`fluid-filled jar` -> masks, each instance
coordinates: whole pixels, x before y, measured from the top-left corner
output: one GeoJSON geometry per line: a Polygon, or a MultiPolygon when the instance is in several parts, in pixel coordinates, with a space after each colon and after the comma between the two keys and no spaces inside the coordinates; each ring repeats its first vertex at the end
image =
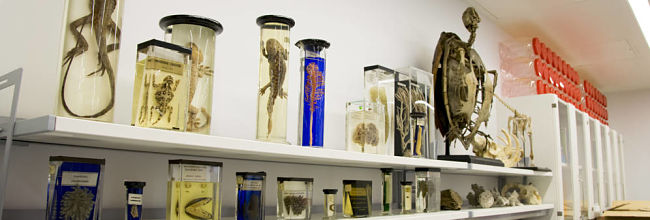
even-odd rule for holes
{"type": "Polygon", "coordinates": [[[372,181],[356,180],[343,180],[343,213],[344,217],[352,217],[356,218],[361,217],[367,217],[371,215],[372,209],[372,181]]]}
{"type": "Polygon", "coordinates": [[[323,189],[324,197],[324,215],[323,219],[335,219],[336,213],[336,207],[335,198],[338,191],[338,189],[323,189]]]}
{"type": "Polygon", "coordinates": [[[288,90],[287,81],[289,53],[290,39],[290,30],[295,24],[293,19],[286,17],[274,15],[265,15],[257,18],[256,22],[261,27],[260,46],[260,52],[259,75],[257,123],[256,138],[263,141],[283,143],[287,143],[286,139],[287,127],[287,94],[288,90]]]}
{"type": "Polygon", "coordinates": [[[112,122],[115,99],[117,65],[120,46],[121,28],[124,0],[66,0],[64,4],[64,14],[63,29],[61,33],[61,54],[59,66],[60,82],[57,96],[58,102],[56,109],[56,115],[61,116],[108,122],[112,122]]]}
{"type": "Polygon", "coordinates": [[[222,163],[218,162],[187,160],[169,160],[169,175],[167,199],[167,220],[190,220],[195,219],[220,220],[220,210],[221,206],[220,195],[221,171],[222,163]]]}
{"type": "Polygon", "coordinates": [[[346,147],[348,151],[360,152],[378,154],[386,154],[386,145],[384,140],[385,130],[384,115],[383,113],[384,109],[382,104],[376,102],[360,101],[354,101],[346,103],[346,126],[345,130],[346,134],[346,147]]]}
{"type": "Polygon", "coordinates": [[[390,215],[392,210],[393,177],[393,169],[391,168],[381,168],[383,182],[382,183],[382,215],[390,215]]]}
{"type": "Polygon", "coordinates": [[[440,172],[440,168],[431,168],[419,167],[415,169],[415,208],[416,212],[420,213],[425,212],[435,212],[440,211],[441,195],[440,191],[441,181],[440,172]]]}
{"type": "Polygon", "coordinates": [[[311,218],[311,209],[313,189],[313,178],[280,177],[277,177],[277,184],[278,189],[277,194],[277,218],[281,220],[294,219],[306,220],[311,218]]]}
{"type": "Polygon", "coordinates": [[[412,212],[412,182],[408,181],[404,181],[402,182],[401,183],[401,214],[408,214],[412,212]]]}
{"type": "Polygon", "coordinates": [[[49,174],[48,179],[46,220],[72,219],[93,220],[100,219],[101,213],[101,207],[104,169],[105,159],[82,158],[59,156],[51,156],[49,164],[49,174]]]}
{"type": "Polygon", "coordinates": [[[214,64],[215,44],[216,36],[222,32],[223,28],[221,24],[213,19],[191,15],[171,15],[161,19],[159,23],[160,27],[165,31],[165,41],[192,49],[190,68],[187,112],[186,131],[195,133],[210,134],[210,123],[211,117],[214,64]]]}
{"type": "Polygon", "coordinates": [[[301,58],[300,69],[302,82],[301,85],[301,94],[299,98],[300,107],[299,107],[298,130],[298,144],[304,146],[319,147],[323,147],[324,124],[325,110],[325,87],[326,65],[326,50],[331,45],[327,41],[318,39],[304,39],[297,42],[295,45],[301,49],[301,58]]]}
{"type": "Polygon", "coordinates": [[[265,217],[265,211],[264,206],[265,202],[265,186],[266,172],[236,172],[236,194],[235,217],[236,220],[263,220],[265,217]]]}
{"type": "Polygon", "coordinates": [[[125,181],[124,184],[126,188],[126,199],[125,220],[141,220],[142,218],[143,191],[144,187],[146,184],[145,182],[133,181],[125,181]]]}

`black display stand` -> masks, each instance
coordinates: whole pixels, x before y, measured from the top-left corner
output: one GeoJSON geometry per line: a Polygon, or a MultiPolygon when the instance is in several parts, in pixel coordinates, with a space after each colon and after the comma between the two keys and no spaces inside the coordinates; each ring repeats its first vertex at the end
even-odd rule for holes
{"type": "Polygon", "coordinates": [[[552,170],[548,168],[542,167],[512,167],[514,168],[530,170],[537,171],[551,172],[552,170]]]}
{"type": "Polygon", "coordinates": [[[498,166],[503,167],[504,165],[502,161],[495,159],[494,159],[479,157],[472,155],[450,155],[450,146],[451,144],[449,140],[445,140],[445,151],[446,149],[445,155],[440,155],[436,158],[439,160],[456,161],[460,162],[464,162],[476,164],[481,164],[485,165],[498,166]]]}

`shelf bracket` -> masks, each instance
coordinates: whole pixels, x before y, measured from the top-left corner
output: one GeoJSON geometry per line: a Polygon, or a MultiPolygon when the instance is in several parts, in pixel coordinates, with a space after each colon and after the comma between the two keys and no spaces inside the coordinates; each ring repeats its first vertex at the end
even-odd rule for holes
{"type": "Polygon", "coordinates": [[[8,180],[8,172],[9,162],[16,120],[17,108],[23,69],[19,68],[4,75],[0,76],[0,90],[4,90],[13,86],[13,92],[12,103],[10,107],[10,114],[7,123],[0,124],[0,137],[6,137],[4,152],[2,161],[0,165],[0,220],[2,220],[6,191],[6,187],[8,180]]]}

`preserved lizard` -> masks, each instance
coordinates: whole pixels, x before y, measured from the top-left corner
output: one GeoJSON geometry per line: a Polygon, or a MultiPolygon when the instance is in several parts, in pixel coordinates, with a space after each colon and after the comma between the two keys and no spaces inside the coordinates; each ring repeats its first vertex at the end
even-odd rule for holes
{"type": "Polygon", "coordinates": [[[269,136],[272,130],[272,114],[276,98],[286,98],[287,94],[282,87],[286,74],[286,62],[288,59],[288,52],[281,44],[278,40],[271,38],[266,41],[266,47],[264,47],[264,42],[262,42],[262,54],[267,60],[269,64],[269,82],[260,89],[259,93],[262,95],[270,88],[270,92],[269,99],[267,103],[268,123],[267,137],[269,136]]]}

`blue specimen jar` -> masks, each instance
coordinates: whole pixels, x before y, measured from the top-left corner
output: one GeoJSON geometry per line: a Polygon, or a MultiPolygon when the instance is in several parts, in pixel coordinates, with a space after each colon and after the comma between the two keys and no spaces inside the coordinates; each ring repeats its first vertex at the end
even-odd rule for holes
{"type": "Polygon", "coordinates": [[[325,94],[326,50],[331,45],[327,41],[318,39],[304,39],[297,42],[295,45],[301,49],[301,65],[300,69],[302,82],[301,86],[300,107],[298,130],[298,143],[303,146],[319,147],[323,147],[325,94]]]}
{"type": "Polygon", "coordinates": [[[138,220],[142,219],[142,211],[143,193],[143,189],[146,184],[145,182],[129,181],[125,181],[124,184],[127,188],[126,201],[125,220],[138,220]]]}
{"type": "Polygon", "coordinates": [[[54,156],[50,158],[50,162],[48,184],[46,219],[51,220],[68,219],[97,220],[101,214],[101,202],[102,183],[105,159],[78,158],[74,157],[54,156]]]}
{"type": "Polygon", "coordinates": [[[265,172],[236,172],[236,179],[237,186],[236,193],[236,205],[235,216],[237,220],[263,220],[265,216],[264,207],[265,182],[266,174],[265,172]]]}

